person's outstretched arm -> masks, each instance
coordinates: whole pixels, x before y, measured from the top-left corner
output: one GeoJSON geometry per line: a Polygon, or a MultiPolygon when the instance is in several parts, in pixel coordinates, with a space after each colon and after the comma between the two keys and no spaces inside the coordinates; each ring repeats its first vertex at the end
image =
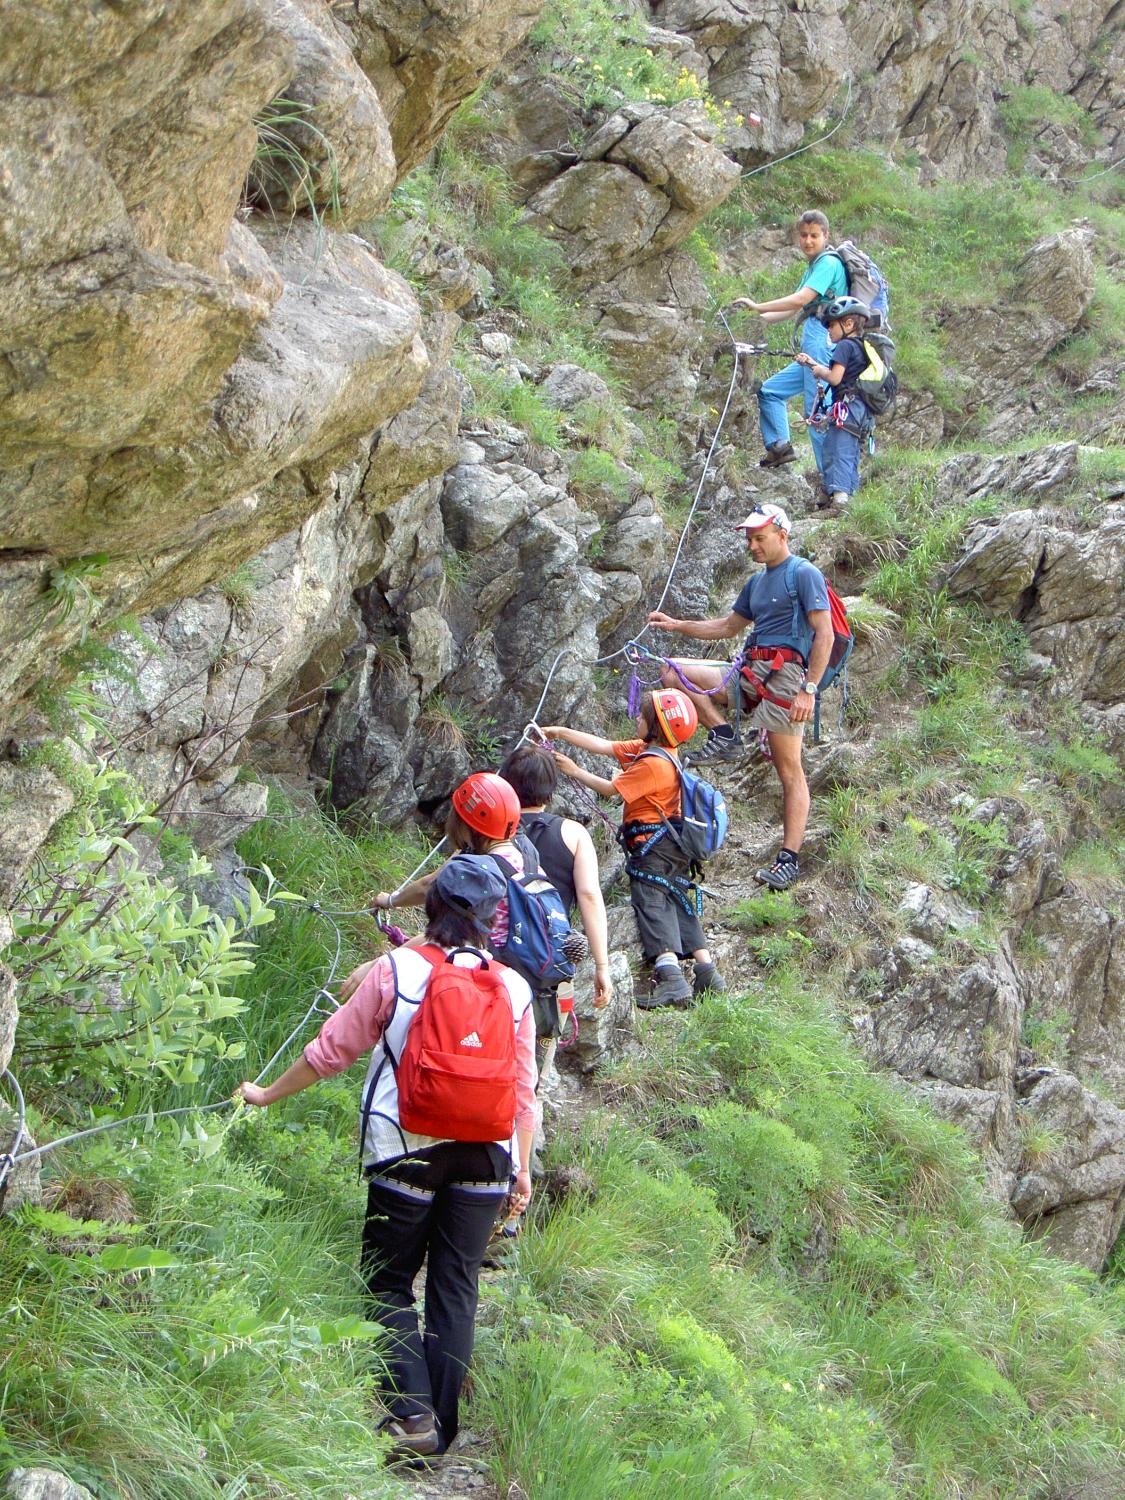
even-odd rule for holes
{"type": "Polygon", "coordinates": [[[424,905],[426,894],[436,878],[438,871],[433,871],[392,892],[380,891],[372,901],[373,907],[386,910],[396,907],[419,907],[424,905]]]}
{"type": "Polygon", "coordinates": [[[783,297],[764,302],[757,302],[749,298],[739,298],[730,305],[736,308],[746,308],[760,314],[779,314],[783,317],[791,317],[817,298],[820,294],[810,286],[805,286],[794,292],[783,297]]]}
{"type": "Polygon", "coordinates": [[[266,1107],[308,1087],[319,1079],[332,1076],[351,1066],[362,1053],[369,1050],[379,1041],[395,1006],[395,978],[393,965],[388,955],[384,955],[373,964],[350,998],[326,1020],[317,1036],[305,1048],[303,1054],[273,1083],[265,1087],[247,1080],[235,1092],[234,1096],[255,1107],[266,1107]]]}
{"type": "MultiPolygon", "coordinates": [[[[566,775],[602,796],[610,797],[619,796],[611,780],[599,776],[582,768],[570,757],[556,750],[554,757],[556,764],[566,775]]],[[[606,753],[613,753],[610,749],[606,753]]],[[[607,746],[611,743],[606,741],[607,746]]]]}
{"type": "Polygon", "coordinates": [[[235,1092],[235,1097],[242,1099],[245,1103],[259,1107],[264,1107],[296,1094],[319,1080],[319,1076],[302,1055],[272,1084],[264,1088],[249,1081],[243,1082],[235,1092]]]}
{"type": "Polygon", "coordinates": [[[678,619],[658,611],[650,612],[647,623],[654,628],[681,634],[697,640],[717,640],[731,638],[746,630],[751,622],[732,610],[726,616],[697,621],[678,619]]]}
{"type": "Polygon", "coordinates": [[[559,740],[591,753],[608,756],[613,756],[613,743],[608,739],[564,726],[548,726],[541,731],[548,740],[559,740]]]}

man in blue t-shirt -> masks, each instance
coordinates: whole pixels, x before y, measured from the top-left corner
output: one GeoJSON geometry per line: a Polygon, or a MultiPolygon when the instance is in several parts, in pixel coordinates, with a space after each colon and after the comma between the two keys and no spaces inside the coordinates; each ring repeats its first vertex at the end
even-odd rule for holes
{"type": "MultiPolygon", "coordinates": [[[[765,568],[751,576],[728,615],[700,621],[680,620],[654,610],[648,617],[648,625],[704,641],[733,638],[754,624],[742,656],[738,680],[752,725],[764,732],[783,791],[783,842],[773,864],[756,871],[756,879],[774,889],[785,890],[799,878],[799,856],[811,802],[801,760],[803,728],[814,715],[817,686],[831,656],[833,635],[827,585],[822,573],[806,559],[795,559],[791,571],[788,538],[791,527],[787,513],[776,504],[761,504],[735,528],[745,532],[750,555],[765,568]]],[[[692,756],[692,765],[733,758],[745,750],[719,709],[730,704],[732,688],[723,685],[729,670],[725,663],[694,658],[678,659],[663,671],[663,684],[687,690],[708,733],[704,748],[692,756]]]]}
{"type": "MultiPolygon", "coordinates": [[[[829,251],[829,221],[818,209],[802,213],[796,227],[799,246],[808,263],[797,289],[787,296],[760,303],[747,298],[737,299],[731,306],[749,308],[769,323],[800,317],[800,350],[818,364],[826,364],[832,348],[827,331],[815,316],[819,307],[848,293],[847,272],[840,257],[829,251]]],[[[790,440],[787,404],[793,397],[803,393],[805,418],[810,418],[817,397],[816,380],[807,367],[794,361],[762,383],[758,393],[760,429],[767,452],[759,464],[766,468],[794,461],[797,455],[790,440]]],[[[818,469],[823,476],[823,431],[810,427],[810,437],[818,469]]]]}

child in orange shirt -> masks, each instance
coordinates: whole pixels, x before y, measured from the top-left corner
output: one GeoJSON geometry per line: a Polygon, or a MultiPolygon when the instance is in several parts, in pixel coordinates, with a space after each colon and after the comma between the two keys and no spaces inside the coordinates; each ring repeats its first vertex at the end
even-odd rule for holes
{"type": "Polygon", "coordinates": [[[699,725],[695,706],[682,691],[667,689],[644,695],[637,720],[639,737],[629,741],[612,741],[561,725],[543,730],[548,739],[560,740],[592,753],[614,757],[623,769],[610,780],[580,768],[569,756],[557,751],[554,759],[566,774],[601,795],[621,797],[624,804],[620,837],[625,848],[632,902],[645,958],[653,965],[653,994],[637,1000],[642,1009],[686,1003],[706,991],[726,988],[708,950],[698,911],[697,894],[687,873],[687,859],[675,839],[674,820],[681,816],[681,790],[677,747],[688,740],[699,725]],[[694,982],[689,986],[678,961],[690,955],[694,961],[694,982]]]}

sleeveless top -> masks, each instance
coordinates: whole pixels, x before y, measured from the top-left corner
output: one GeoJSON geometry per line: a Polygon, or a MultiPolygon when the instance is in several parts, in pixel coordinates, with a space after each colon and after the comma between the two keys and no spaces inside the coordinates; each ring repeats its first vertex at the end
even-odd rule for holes
{"type": "Polygon", "coordinates": [[[573,914],[578,906],[574,882],[574,856],[561,836],[562,817],[544,812],[525,813],[521,816],[520,829],[532,844],[538,854],[541,870],[559,892],[568,914],[573,914]]]}
{"type": "MultiPolygon", "coordinates": [[[[408,1031],[426,991],[432,964],[416,949],[402,946],[390,956],[395,976],[395,1006],[381,1038],[373,1049],[361,1097],[361,1161],[364,1168],[387,1164],[439,1143],[439,1139],[404,1130],[399,1122],[396,1068],[404,1048],[408,1031]]],[[[505,968],[504,977],[512,1008],[514,1028],[518,1026],[531,1001],[530,991],[522,977],[505,968]]],[[[513,1162],[518,1158],[513,1139],[493,1143],[507,1150],[513,1162]]],[[[454,962],[472,964],[468,954],[458,955],[454,962]]]]}

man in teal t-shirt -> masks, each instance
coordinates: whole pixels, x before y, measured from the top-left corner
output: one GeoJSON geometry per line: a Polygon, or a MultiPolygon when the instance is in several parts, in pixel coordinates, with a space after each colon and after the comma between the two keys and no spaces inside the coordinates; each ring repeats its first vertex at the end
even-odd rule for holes
{"type": "MultiPolygon", "coordinates": [[[[819,364],[830,364],[831,345],[826,330],[816,317],[817,308],[848,292],[847,273],[839,256],[827,252],[830,228],[825,214],[812,209],[801,215],[796,227],[799,246],[808,263],[796,292],[761,304],[747,298],[738,299],[732,306],[746,307],[760,314],[765,322],[783,321],[797,315],[802,317],[800,348],[819,364]]],[[[810,417],[816,400],[816,381],[807,367],[793,362],[763,383],[758,394],[761,433],[767,452],[760,465],[767,468],[793,461],[797,456],[790,439],[787,402],[803,392],[805,417],[810,417]]],[[[810,426],[809,431],[817,466],[823,476],[823,448],[825,433],[810,426]]]]}

